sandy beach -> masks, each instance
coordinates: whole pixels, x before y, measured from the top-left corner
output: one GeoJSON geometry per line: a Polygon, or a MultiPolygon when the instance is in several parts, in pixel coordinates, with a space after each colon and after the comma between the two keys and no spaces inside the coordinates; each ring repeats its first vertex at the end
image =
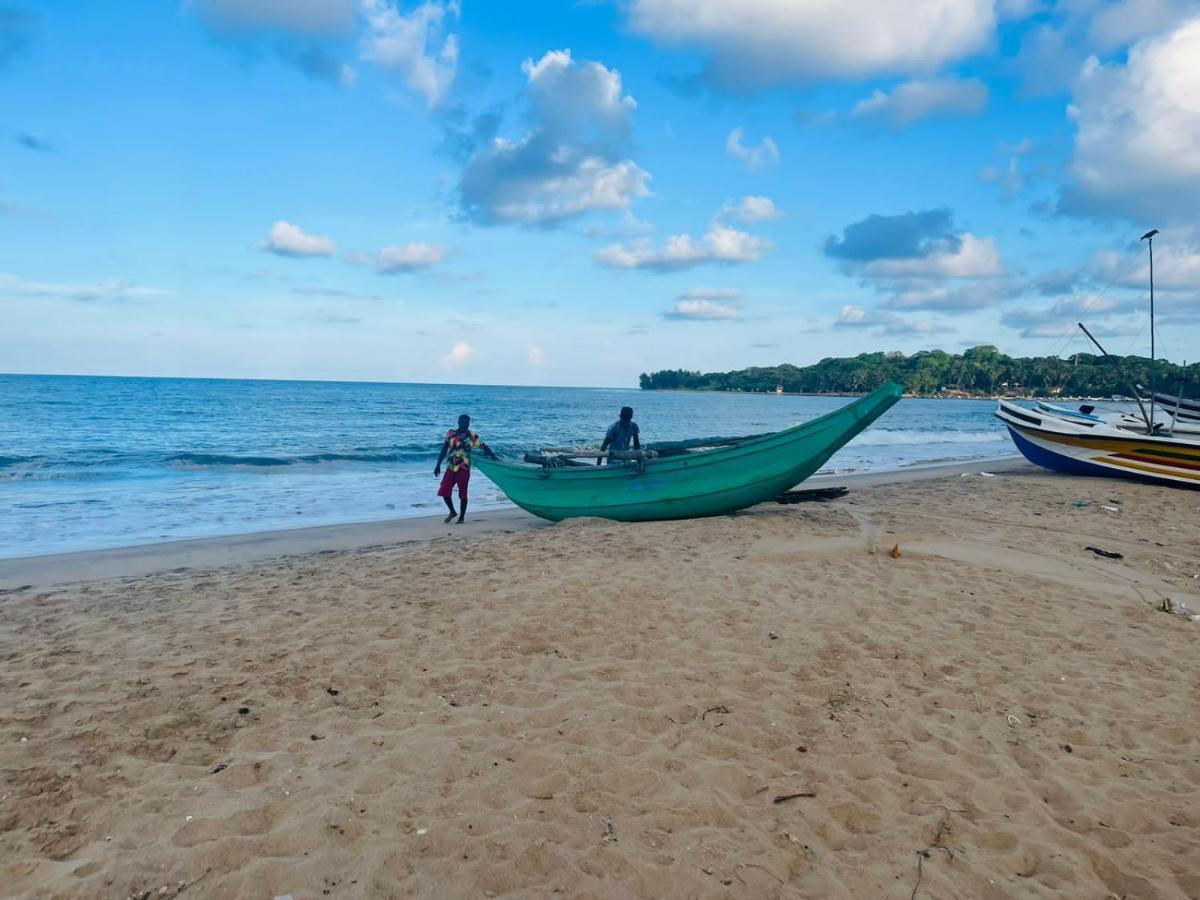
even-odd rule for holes
{"type": "Polygon", "coordinates": [[[849,495],[827,503],[761,506],[733,516],[671,523],[619,524],[587,519],[537,528],[521,517],[418,537],[330,531],[245,552],[169,548],[39,564],[8,560],[0,606],[0,895],[19,897],[571,897],[1200,898],[1200,623],[1158,609],[1166,597],[1200,612],[1200,493],[1048,474],[1028,467],[974,467],[933,477],[852,481],[849,495]]]}

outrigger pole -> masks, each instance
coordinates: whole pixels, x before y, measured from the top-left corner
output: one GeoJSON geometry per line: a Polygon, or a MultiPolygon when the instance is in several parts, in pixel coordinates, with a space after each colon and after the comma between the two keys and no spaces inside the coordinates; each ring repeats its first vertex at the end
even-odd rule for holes
{"type": "MultiPolygon", "coordinates": [[[[1108,353],[1082,322],[1077,322],[1078,326],[1093,344],[1100,350],[1101,354],[1113,364],[1121,374],[1122,378],[1127,378],[1125,371],[1113,356],[1108,353]]],[[[1147,414],[1136,385],[1129,381],[1127,386],[1132,390],[1132,394],[1138,405],[1147,426],[1147,434],[1152,434],[1154,430],[1151,419],[1147,414]]]]}

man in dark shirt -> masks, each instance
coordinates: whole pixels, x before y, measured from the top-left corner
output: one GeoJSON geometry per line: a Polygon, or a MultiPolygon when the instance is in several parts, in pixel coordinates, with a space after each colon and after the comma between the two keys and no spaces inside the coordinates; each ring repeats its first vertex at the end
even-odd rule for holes
{"type": "MultiPolygon", "coordinates": [[[[620,451],[628,451],[632,445],[632,450],[640,450],[639,426],[633,422],[633,410],[630,406],[621,407],[619,418],[608,430],[600,449],[602,453],[609,450],[620,451]]],[[[606,458],[611,465],[613,461],[610,457],[597,458],[597,466],[606,458]]],[[[616,460],[618,464],[624,461],[616,460]]]]}

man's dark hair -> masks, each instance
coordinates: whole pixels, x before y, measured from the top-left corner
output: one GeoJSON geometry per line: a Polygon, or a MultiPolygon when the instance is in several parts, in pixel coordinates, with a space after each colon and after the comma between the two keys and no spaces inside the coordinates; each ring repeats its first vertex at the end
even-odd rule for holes
{"type": "Polygon", "coordinates": [[[470,423],[470,416],[466,414],[461,414],[458,419],[458,423],[460,427],[464,427],[470,423]]]}
{"type": "Polygon", "coordinates": [[[623,406],[620,411],[619,418],[623,421],[630,421],[633,417],[633,409],[628,406],[623,406]]]}

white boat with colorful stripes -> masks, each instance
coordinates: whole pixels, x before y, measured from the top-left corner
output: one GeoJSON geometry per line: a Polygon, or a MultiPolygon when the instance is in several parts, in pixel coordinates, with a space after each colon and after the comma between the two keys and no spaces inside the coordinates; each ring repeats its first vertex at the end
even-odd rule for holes
{"type": "Polygon", "coordinates": [[[1029,461],[1048,469],[1075,474],[1130,478],[1158,483],[1200,488],[1200,440],[1194,436],[1172,436],[1160,433],[1139,434],[1095,417],[1094,421],[1084,416],[1069,418],[1044,409],[1030,409],[1002,399],[995,414],[1007,427],[1016,446],[1029,461]]]}

